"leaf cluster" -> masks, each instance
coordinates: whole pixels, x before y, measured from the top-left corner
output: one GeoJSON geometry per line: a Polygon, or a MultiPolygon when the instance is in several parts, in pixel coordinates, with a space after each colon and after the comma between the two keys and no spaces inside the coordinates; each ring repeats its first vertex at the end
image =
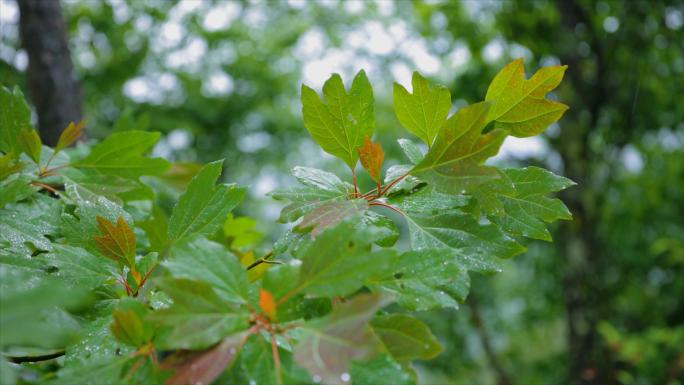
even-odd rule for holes
{"type": "MultiPolygon", "coordinates": [[[[302,186],[273,192],[272,198],[288,202],[278,220],[294,225],[271,248],[265,248],[255,220],[233,216],[232,211],[244,198],[245,188],[219,182],[224,162],[215,161],[198,169],[190,179],[178,181],[178,164],[147,156],[160,134],[143,131],[116,132],[99,144],[72,150],[84,123],[68,125],[54,150],[42,145],[29,120],[28,108],[19,90],[1,89],[0,146],[0,301],[2,305],[0,350],[9,361],[38,361],[47,354],[66,357],[46,379],[48,383],[148,384],[243,383],[283,384],[288,383],[415,383],[412,361],[432,359],[443,350],[433,333],[413,312],[443,308],[457,308],[468,296],[471,272],[490,273],[500,270],[499,261],[523,252],[522,237],[551,240],[545,224],[571,216],[562,202],[547,195],[574,184],[541,168],[501,169],[484,163],[497,152],[506,136],[534,136],[560,117],[566,107],[545,97],[559,83],[565,67],[546,67],[526,81],[520,60],[507,65],[491,84],[484,101],[462,108],[450,116],[450,92],[414,73],[412,94],[399,84],[393,88],[397,120],[423,143],[399,139],[408,163],[383,169],[384,151],[372,138],[375,125],[373,91],[363,70],[356,76],[348,92],[340,76],[334,74],[323,87],[323,98],[306,85],[302,87],[303,123],[321,148],[345,162],[355,175],[358,161],[377,184],[371,191],[361,192],[354,176],[350,183],[324,170],[297,166],[292,172],[302,186]],[[159,198],[159,188],[172,189],[180,183],[183,187],[174,206],[167,210],[159,198]],[[400,221],[408,228],[406,247],[398,245],[400,221]]],[[[11,381],[25,368],[0,360],[11,381]]]]}

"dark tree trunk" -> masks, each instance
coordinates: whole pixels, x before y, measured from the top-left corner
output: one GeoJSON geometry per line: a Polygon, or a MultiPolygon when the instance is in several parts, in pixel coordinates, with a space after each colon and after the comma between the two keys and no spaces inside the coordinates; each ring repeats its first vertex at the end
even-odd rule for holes
{"type": "Polygon", "coordinates": [[[20,32],[23,46],[27,53],[29,60],[27,76],[30,97],[36,109],[39,122],[39,131],[43,143],[54,147],[62,130],[72,121],[79,121],[82,117],[81,97],[79,85],[73,74],[73,69],[64,21],[59,0],[18,0],[20,15],[20,32]]]}

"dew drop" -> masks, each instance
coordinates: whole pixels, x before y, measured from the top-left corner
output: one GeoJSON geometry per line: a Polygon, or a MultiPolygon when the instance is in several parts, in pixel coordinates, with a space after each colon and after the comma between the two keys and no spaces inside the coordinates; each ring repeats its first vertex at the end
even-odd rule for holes
{"type": "Polygon", "coordinates": [[[321,381],[321,377],[318,375],[314,375],[312,378],[312,380],[316,383],[320,383],[321,381]]]}
{"type": "Polygon", "coordinates": [[[251,379],[249,381],[249,385],[255,385],[257,384],[255,380],[251,379]]]}
{"type": "Polygon", "coordinates": [[[348,382],[350,381],[350,377],[349,373],[344,372],[340,377],[340,379],[344,382],[348,382]]]}

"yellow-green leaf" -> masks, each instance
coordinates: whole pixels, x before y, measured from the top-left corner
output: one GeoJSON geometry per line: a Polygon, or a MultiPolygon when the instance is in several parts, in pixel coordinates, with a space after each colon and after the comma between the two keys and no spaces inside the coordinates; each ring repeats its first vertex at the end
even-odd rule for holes
{"type": "Polygon", "coordinates": [[[395,83],[393,92],[395,113],[401,124],[409,131],[417,136],[429,146],[431,146],[439,130],[446,121],[451,105],[450,93],[448,89],[442,86],[430,87],[427,80],[421,76],[418,72],[414,72],[412,80],[413,94],[410,94],[402,85],[395,83]]]}
{"type": "Polygon", "coordinates": [[[61,134],[55,147],[55,153],[56,153],[69,146],[75,142],[82,134],[85,123],[84,121],[80,121],[80,122],[76,124],[73,122],[69,123],[69,124],[61,134]]]}
{"type": "Polygon", "coordinates": [[[25,127],[21,129],[21,130],[17,139],[17,143],[18,147],[21,151],[25,153],[37,164],[39,163],[42,146],[41,140],[37,132],[32,128],[25,127]]]}
{"type": "Polygon", "coordinates": [[[552,123],[558,120],[568,108],[565,104],[545,99],[546,94],[556,88],[561,81],[567,66],[550,66],[541,68],[529,79],[525,80],[523,59],[517,59],[506,66],[496,75],[488,89],[485,100],[492,103],[487,120],[496,122],[496,127],[509,130],[511,135],[518,137],[527,137],[537,135],[552,123]]]}

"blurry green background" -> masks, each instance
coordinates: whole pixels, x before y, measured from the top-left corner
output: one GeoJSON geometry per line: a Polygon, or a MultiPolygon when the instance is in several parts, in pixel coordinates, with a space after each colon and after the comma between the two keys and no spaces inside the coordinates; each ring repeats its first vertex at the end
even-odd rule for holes
{"type": "MultiPolygon", "coordinates": [[[[517,165],[540,165],[579,183],[561,196],[575,216],[573,221],[554,226],[554,243],[529,242],[529,252],[507,262],[505,272],[491,277],[475,277],[471,301],[459,310],[422,313],[446,348],[437,359],[417,365],[423,384],[684,384],[684,33],[684,1],[499,0],[431,1],[236,1],[87,0],[62,2],[76,74],[80,82],[89,139],[101,138],[113,130],[133,127],[166,133],[154,153],[178,161],[227,160],[224,179],[252,186],[240,214],[255,217],[262,233],[280,230],[273,224],[281,206],[264,195],[273,189],[295,183],[287,171],[295,165],[315,166],[348,175],[342,162],[322,153],[309,137],[301,121],[299,89],[302,82],[318,89],[333,71],[348,79],[359,69],[365,69],[375,89],[377,136],[388,154],[387,167],[402,158],[395,139],[408,136],[392,113],[392,80],[408,85],[413,69],[452,89],[454,109],[483,99],[491,77],[508,61],[523,56],[529,74],[540,66],[561,63],[570,65],[565,79],[555,95],[571,109],[540,138],[508,139],[495,162],[517,165]]],[[[0,84],[26,88],[27,55],[18,36],[19,10],[14,0],[0,0],[0,84]]]]}

